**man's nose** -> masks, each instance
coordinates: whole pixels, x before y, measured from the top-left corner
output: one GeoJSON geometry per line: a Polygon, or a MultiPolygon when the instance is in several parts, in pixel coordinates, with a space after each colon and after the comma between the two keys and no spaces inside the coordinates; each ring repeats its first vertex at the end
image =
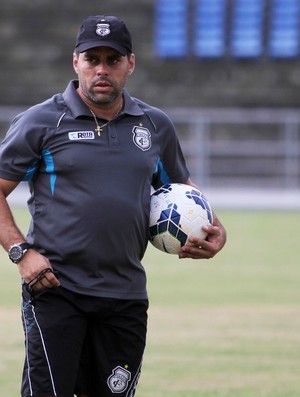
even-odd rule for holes
{"type": "Polygon", "coordinates": [[[100,75],[107,75],[108,73],[108,68],[106,64],[102,62],[100,62],[97,66],[97,74],[100,75]]]}

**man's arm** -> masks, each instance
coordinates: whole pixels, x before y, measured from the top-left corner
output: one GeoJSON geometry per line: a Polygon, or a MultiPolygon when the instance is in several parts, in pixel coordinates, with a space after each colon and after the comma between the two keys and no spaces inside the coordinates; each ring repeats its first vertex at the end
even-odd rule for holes
{"type": "MultiPolygon", "coordinates": [[[[213,213],[213,226],[204,226],[202,229],[208,233],[206,240],[194,237],[189,238],[189,242],[192,245],[185,245],[181,250],[179,254],[179,258],[207,259],[209,259],[213,257],[222,249],[226,242],[226,231],[225,229],[214,212],[213,213]]],[[[200,190],[189,178],[185,183],[196,188],[200,190]]]]}
{"type": "MultiPolygon", "coordinates": [[[[15,223],[11,210],[7,202],[6,197],[17,187],[18,182],[5,180],[0,178],[0,243],[7,252],[12,245],[25,242],[25,238],[15,223]]],[[[45,269],[52,269],[51,265],[48,259],[33,249],[29,249],[24,256],[18,263],[17,266],[22,277],[26,283],[28,283],[33,280],[45,269]]],[[[44,277],[34,285],[36,289],[43,288],[49,288],[59,286],[59,281],[51,271],[44,277]]]]}

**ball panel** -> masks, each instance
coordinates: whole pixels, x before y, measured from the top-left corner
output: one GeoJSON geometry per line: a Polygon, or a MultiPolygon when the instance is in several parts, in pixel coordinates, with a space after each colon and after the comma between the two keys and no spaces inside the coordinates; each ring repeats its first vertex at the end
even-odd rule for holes
{"type": "Polygon", "coordinates": [[[180,251],[181,245],[180,241],[169,233],[166,233],[162,235],[158,235],[151,241],[154,246],[155,247],[160,250],[167,253],[172,254],[176,254],[180,251]]]}

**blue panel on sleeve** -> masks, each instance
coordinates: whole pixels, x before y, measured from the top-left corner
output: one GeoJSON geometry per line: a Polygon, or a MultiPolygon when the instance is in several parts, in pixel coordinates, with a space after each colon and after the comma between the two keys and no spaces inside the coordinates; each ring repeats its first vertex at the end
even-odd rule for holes
{"type": "Polygon", "coordinates": [[[24,177],[23,176],[23,181],[28,181],[32,180],[34,174],[37,168],[38,164],[38,160],[36,160],[33,164],[33,165],[29,167],[24,177]]]}

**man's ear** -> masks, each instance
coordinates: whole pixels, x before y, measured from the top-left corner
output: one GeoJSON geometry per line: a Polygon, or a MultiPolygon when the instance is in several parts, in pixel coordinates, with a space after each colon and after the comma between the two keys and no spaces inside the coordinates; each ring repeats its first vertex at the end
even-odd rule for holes
{"type": "Polygon", "coordinates": [[[75,71],[76,75],[78,72],[78,66],[77,68],[78,62],[78,58],[75,52],[73,54],[73,67],[75,71]]]}
{"type": "Polygon", "coordinates": [[[130,76],[133,72],[135,68],[135,54],[132,53],[130,56],[129,61],[128,76],[130,76]]]}

